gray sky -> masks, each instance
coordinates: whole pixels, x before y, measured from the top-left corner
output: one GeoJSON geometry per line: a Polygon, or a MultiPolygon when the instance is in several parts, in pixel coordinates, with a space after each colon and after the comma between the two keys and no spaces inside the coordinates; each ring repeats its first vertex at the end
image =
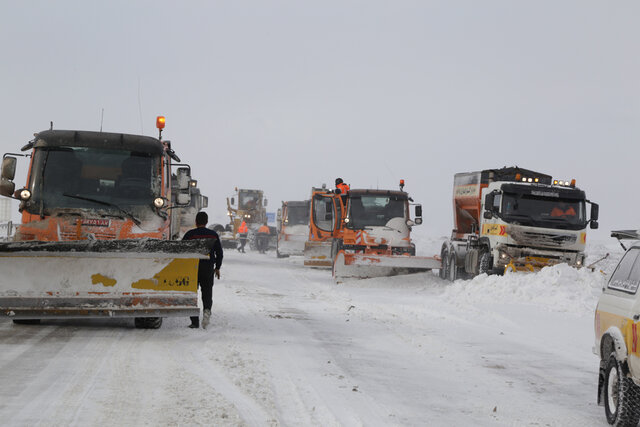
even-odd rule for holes
{"type": "MultiPolygon", "coordinates": [[[[561,179],[575,178],[590,199],[601,204],[601,230],[591,236],[604,239],[612,228],[640,228],[640,198],[621,190],[636,185],[635,167],[640,156],[640,2],[634,1],[331,1],[67,1],[0,1],[0,122],[5,135],[0,142],[1,152],[15,151],[52,120],[56,129],[99,130],[102,107],[105,131],[156,135],[155,116],[162,114],[168,119],[164,134],[184,162],[190,163],[204,193],[210,197],[209,216],[224,219],[226,197],[237,187],[264,189],[274,211],[282,200],[307,199],[312,185],[331,184],[338,175],[355,187],[395,188],[400,177],[407,181],[406,189],[424,206],[425,230],[434,235],[448,235],[452,227],[452,187],[453,173],[514,165],[537,170],[561,179]]],[[[26,161],[18,165],[24,176],[26,161]]]]}

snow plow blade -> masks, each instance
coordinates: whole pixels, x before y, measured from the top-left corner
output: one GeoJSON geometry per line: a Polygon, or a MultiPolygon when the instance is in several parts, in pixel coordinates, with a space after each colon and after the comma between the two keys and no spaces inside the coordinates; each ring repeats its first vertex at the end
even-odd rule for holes
{"type": "Polygon", "coordinates": [[[400,255],[385,255],[369,254],[347,253],[344,251],[339,251],[333,265],[333,278],[338,281],[348,278],[356,278],[360,279],[408,274],[428,271],[441,268],[441,263],[439,259],[435,258],[400,255]]]}
{"type": "Polygon", "coordinates": [[[207,257],[210,242],[203,240],[179,241],[167,241],[147,239],[111,240],[44,242],[37,241],[0,243],[0,317],[19,319],[112,317],[147,317],[194,316],[199,314],[197,299],[197,272],[199,259],[207,257]]]}
{"type": "Polygon", "coordinates": [[[304,249],[304,266],[332,268],[333,262],[331,254],[332,245],[331,241],[320,242],[312,241],[306,241],[304,249]]]}

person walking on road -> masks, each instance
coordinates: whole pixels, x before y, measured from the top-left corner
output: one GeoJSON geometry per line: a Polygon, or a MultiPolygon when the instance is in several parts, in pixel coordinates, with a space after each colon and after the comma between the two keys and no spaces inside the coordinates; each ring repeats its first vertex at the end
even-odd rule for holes
{"type": "Polygon", "coordinates": [[[248,232],[248,227],[244,219],[243,219],[241,224],[238,230],[240,244],[238,247],[238,251],[244,253],[245,253],[245,249],[244,248],[246,244],[247,240],[248,232]]]}
{"type": "MultiPolygon", "coordinates": [[[[213,239],[214,241],[209,254],[209,259],[200,259],[198,269],[198,285],[201,289],[203,308],[203,318],[202,325],[205,330],[210,321],[213,298],[213,291],[214,277],[220,280],[220,272],[223,256],[223,251],[218,234],[214,231],[207,228],[208,216],[203,210],[197,213],[195,221],[197,228],[187,231],[183,237],[183,240],[201,239],[213,239]]],[[[190,328],[199,328],[199,316],[192,316],[190,328]]]]}

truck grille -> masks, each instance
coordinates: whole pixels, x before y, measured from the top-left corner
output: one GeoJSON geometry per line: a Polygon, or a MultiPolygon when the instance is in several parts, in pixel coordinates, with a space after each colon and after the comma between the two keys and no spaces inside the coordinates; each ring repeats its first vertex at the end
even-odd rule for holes
{"type": "Polygon", "coordinates": [[[519,245],[535,246],[558,247],[568,246],[575,244],[577,237],[576,235],[566,234],[547,234],[531,232],[516,232],[510,231],[510,235],[519,245]]]}

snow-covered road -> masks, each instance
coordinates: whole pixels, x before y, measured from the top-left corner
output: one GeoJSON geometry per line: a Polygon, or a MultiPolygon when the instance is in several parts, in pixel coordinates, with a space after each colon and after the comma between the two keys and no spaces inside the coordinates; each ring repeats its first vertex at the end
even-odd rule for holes
{"type": "Polygon", "coordinates": [[[169,318],[159,330],[135,330],[131,320],[90,320],[47,321],[38,326],[18,325],[0,320],[0,419],[3,425],[263,425],[540,425],[563,426],[606,425],[602,409],[595,404],[598,360],[591,352],[593,341],[593,309],[605,275],[559,266],[534,274],[485,277],[448,284],[430,273],[334,284],[328,270],[305,269],[300,258],[277,259],[271,254],[226,252],[222,279],[214,287],[214,317],[208,330],[189,330],[187,318],[169,318]]]}

